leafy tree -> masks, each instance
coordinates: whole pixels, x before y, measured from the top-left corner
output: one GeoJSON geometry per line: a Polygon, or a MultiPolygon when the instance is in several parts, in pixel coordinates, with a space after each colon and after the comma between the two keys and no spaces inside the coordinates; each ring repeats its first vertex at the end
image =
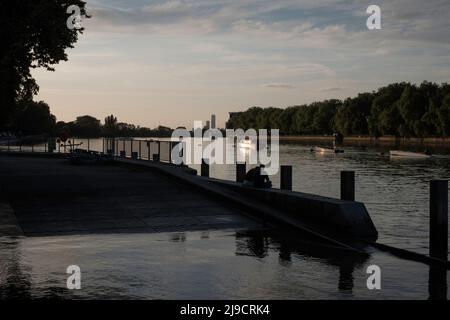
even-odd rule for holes
{"type": "Polygon", "coordinates": [[[110,115],[105,118],[104,131],[105,135],[110,136],[115,136],[117,132],[117,127],[118,125],[117,118],[113,116],[115,115],[110,115]]]}
{"type": "Polygon", "coordinates": [[[16,116],[14,129],[21,133],[30,134],[35,134],[48,133],[53,131],[55,126],[56,121],[56,117],[50,113],[50,108],[45,102],[41,101],[37,102],[31,101],[24,101],[18,106],[18,110],[16,116]]]}
{"type": "Polygon", "coordinates": [[[71,133],[73,136],[84,137],[96,137],[100,136],[101,132],[100,120],[88,115],[83,115],[85,116],[80,116],[76,118],[76,120],[73,124],[72,126],[71,133]]]}
{"type": "Polygon", "coordinates": [[[443,99],[441,108],[438,111],[438,118],[440,122],[442,133],[445,136],[450,136],[450,93],[448,93],[443,99]]]}
{"type": "Polygon", "coordinates": [[[54,64],[67,60],[66,48],[72,48],[83,29],[67,29],[66,22],[69,16],[66,12],[69,5],[77,5],[81,10],[81,15],[86,17],[85,2],[80,0],[12,0],[0,2],[0,123],[0,130],[12,125],[13,114],[21,101],[29,101],[37,92],[39,88],[30,71],[33,68],[41,67],[52,71],[54,64]]]}

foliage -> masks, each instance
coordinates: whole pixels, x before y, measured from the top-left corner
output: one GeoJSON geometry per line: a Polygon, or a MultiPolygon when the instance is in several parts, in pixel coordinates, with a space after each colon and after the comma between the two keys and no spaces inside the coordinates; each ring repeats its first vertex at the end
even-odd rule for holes
{"type": "Polygon", "coordinates": [[[31,73],[31,69],[41,67],[52,71],[54,64],[67,60],[66,48],[72,48],[83,29],[67,29],[66,22],[69,16],[66,11],[69,5],[78,5],[81,10],[81,15],[87,17],[85,9],[85,2],[78,0],[14,0],[0,2],[0,126],[0,130],[10,128],[15,115],[23,101],[31,101],[33,97],[37,93],[39,88],[31,73]]]}
{"type": "Polygon", "coordinates": [[[425,81],[419,85],[404,82],[391,84],[369,93],[362,93],[355,97],[343,100],[327,100],[299,106],[291,106],[284,109],[271,107],[267,108],[252,107],[243,112],[234,113],[227,123],[227,128],[244,128],[266,129],[279,128],[281,134],[290,135],[319,134],[329,134],[337,132],[347,135],[368,135],[375,136],[392,135],[405,137],[450,136],[450,85],[444,83],[440,85],[435,83],[425,81]]]}

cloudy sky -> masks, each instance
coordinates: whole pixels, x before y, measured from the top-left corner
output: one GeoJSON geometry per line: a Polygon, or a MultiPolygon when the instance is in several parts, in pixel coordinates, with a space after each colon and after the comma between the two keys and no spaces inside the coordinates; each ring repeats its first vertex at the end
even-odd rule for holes
{"type": "Polygon", "coordinates": [[[392,82],[403,81],[420,82],[424,80],[450,83],[450,0],[393,0],[389,1],[297,0],[87,0],[88,11],[92,18],[82,22],[85,29],[75,48],[69,51],[69,61],[58,65],[55,72],[36,70],[34,74],[40,86],[39,98],[47,101],[58,120],[71,121],[78,115],[89,114],[102,119],[111,112],[122,121],[153,127],[160,124],[174,127],[180,125],[192,127],[194,120],[207,120],[212,112],[216,114],[221,127],[228,118],[228,112],[242,110],[254,105],[283,107],[330,98],[344,98],[365,91],[370,91],[392,82]],[[371,3],[381,7],[382,30],[367,30],[367,8],[371,3]]]}

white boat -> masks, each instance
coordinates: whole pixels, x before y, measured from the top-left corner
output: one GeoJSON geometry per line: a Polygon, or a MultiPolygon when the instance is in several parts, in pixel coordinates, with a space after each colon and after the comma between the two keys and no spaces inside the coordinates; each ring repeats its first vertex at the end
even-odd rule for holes
{"type": "Polygon", "coordinates": [[[398,150],[390,150],[389,155],[392,157],[397,157],[416,158],[429,158],[431,155],[424,153],[411,152],[398,150]]]}
{"type": "Polygon", "coordinates": [[[256,148],[256,145],[252,143],[253,142],[249,139],[245,139],[245,140],[238,142],[238,146],[239,148],[252,149],[256,148]]]}
{"type": "Polygon", "coordinates": [[[311,151],[313,151],[317,153],[325,154],[329,154],[342,153],[345,151],[338,149],[330,147],[319,146],[315,146],[311,151]]]}

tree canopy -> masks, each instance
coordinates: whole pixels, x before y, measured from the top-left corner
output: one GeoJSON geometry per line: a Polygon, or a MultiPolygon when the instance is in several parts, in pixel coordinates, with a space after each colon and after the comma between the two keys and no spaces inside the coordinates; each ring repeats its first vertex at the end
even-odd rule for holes
{"type": "Polygon", "coordinates": [[[31,73],[31,69],[41,67],[51,71],[54,70],[52,66],[67,59],[66,49],[73,47],[83,29],[68,29],[66,22],[70,15],[66,11],[70,5],[77,5],[80,9],[81,17],[87,17],[84,0],[10,0],[12,1],[0,1],[0,131],[11,127],[18,108],[23,101],[31,101],[33,97],[37,93],[39,88],[31,73]]]}
{"type": "Polygon", "coordinates": [[[440,85],[435,83],[425,81],[418,85],[403,82],[391,84],[369,93],[360,93],[355,97],[342,100],[327,100],[320,102],[315,102],[308,105],[292,106],[284,109],[271,107],[267,108],[252,107],[243,112],[234,113],[227,123],[227,128],[280,129],[280,134],[291,135],[314,134],[329,134],[337,132],[347,135],[369,135],[373,136],[392,135],[404,137],[450,136],[450,85],[444,83],[440,85]]]}

